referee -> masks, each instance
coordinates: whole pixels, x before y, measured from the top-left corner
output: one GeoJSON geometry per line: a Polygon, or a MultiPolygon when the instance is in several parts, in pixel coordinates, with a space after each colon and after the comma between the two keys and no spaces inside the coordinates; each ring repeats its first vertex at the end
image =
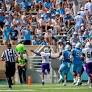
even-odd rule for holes
{"type": "Polygon", "coordinates": [[[10,89],[11,89],[13,84],[12,81],[12,77],[14,77],[15,71],[15,63],[17,58],[17,54],[16,53],[12,48],[11,44],[7,44],[7,48],[6,49],[2,54],[1,59],[2,57],[2,61],[5,61],[5,65],[6,71],[5,72],[8,83],[10,89]]]}

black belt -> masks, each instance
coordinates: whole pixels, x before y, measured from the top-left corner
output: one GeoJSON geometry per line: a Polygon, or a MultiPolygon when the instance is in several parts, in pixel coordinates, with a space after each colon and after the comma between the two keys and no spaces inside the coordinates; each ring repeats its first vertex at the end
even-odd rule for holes
{"type": "Polygon", "coordinates": [[[16,63],[14,62],[6,61],[6,63],[16,63]]]}

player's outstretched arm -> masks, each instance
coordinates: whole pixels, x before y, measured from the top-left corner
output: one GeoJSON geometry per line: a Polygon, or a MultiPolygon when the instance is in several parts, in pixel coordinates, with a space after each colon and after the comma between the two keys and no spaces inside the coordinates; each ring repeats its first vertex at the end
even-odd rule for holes
{"type": "Polygon", "coordinates": [[[33,51],[35,50],[29,50],[39,56],[41,56],[41,54],[37,52],[33,51]]]}
{"type": "Polygon", "coordinates": [[[85,58],[85,53],[82,53],[81,60],[84,62],[82,63],[87,63],[85,62],[86,56],[85,58]]]}

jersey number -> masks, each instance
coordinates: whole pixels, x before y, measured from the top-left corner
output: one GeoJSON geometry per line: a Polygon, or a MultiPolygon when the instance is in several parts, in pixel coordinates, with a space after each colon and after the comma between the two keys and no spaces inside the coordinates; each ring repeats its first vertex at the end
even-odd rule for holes
{"type": "Polygon", "coordinates": [[[77,56],[81,56],[81,52],[78,51],[76,54],[77,56]]]}
{"type": "Polygon", "coordinates": [[[92,52],[87,52],[87,58],[92,58],[92,52]]]}

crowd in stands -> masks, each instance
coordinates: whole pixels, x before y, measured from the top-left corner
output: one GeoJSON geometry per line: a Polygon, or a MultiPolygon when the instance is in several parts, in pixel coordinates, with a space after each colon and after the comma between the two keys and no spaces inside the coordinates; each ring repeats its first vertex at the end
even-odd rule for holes
{"type": "Polygon", "coordinates": [[[1,44],[6,44],[9,42],[10,42],[14,45],[18,43],[18,42],[22,40],[23,41],[25,45],[53,45],[57,44],[61,45],[67,43],[65,42],[69,42],[74,46],[78,41],[83,42],[88,41],[88,40],[92,35],[91,26],[91,22],[92,8],[92,4],[91,0],[86,0],[85,5],[80,7],[80,9],[77,13],[76,16],[74,15],[73,6],[72,0],[0,0],[0,38],[1,44]],[[71,32],[72,35],[70,37],[66,36],[69,34],[67,34],[69,30],[73,25],[74,27],[74,32],[71,32]]]}

